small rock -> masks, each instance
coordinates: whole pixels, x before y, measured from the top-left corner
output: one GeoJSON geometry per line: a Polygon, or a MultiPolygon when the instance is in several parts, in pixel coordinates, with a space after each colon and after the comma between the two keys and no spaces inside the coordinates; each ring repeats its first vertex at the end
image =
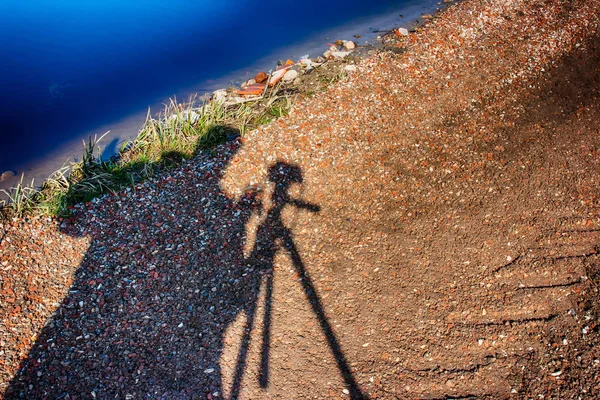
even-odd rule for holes
{"type": "Polygon", "coordinates": [[[354,38],[358,39],[362,37],[361,35],[356,34],[352,36],[354,36],[354,38]]]}
{"type": "Polygon", "coordinates": [[[354,65],[346,65],[344,68],[345,71],[350,72],[355,72],[357,69],[358,68],[354,65]]]}
{"type": "Polygon", "coordinates": [[[397,28],[396,30],[398,34],[398,35],[403,36],[407,36],[409,35],[409,31],[405,28],[397,28]]]}
{"type": "Polygon", "coordinates": [[[204,373],[209,374],[214,372],[214,368],[209,368],[205,370],[204,369],[204,373]]]}
{"type": "Polygon", "coordinates": [[[430,14],[424,14],[420,16],[422,17],[420,18],[425,19],[431,19],[434,17],[430,14]]]}
{"type": "Polygon", "coordinates": [[[291,69],[289,70],[288,70],[282,78],[283,82],[291,82],[297,78],[298,76],[298,72],[295,70],[291,69]]]}
{"type": "Polygon", "coordinates": [[[339,50],[338,49],[336,46],[332,46],[324,53],[323,54],[323,58],[324,56],[326,60],[330,59],[332,57],[331,54],[339,50]]]}
{"type": "Polygon", "coordinates": [[[301,59],[299,62],[300,65],[306,68],[307,71],[309,71],[314,68],[313,63],[310,59],[301,59]]]}
{"type": "Polygon", "coordinates": [[[1,182],[8,179],[15,177],[15,173],[12,171],[4,171],[0,176],[0,182],[1,182]]]}
{"type": "Polygon", "coordinates": [[[328,59],[332,57],[332,54],[339,51],[337,47],[338,46],[330,46],[330,47],[324,54],[323,52],[323,57],[326,59],[328,59]]]}
{"type": "Polygon", "coordinates": [[[241,85],[242,88],[246,88],[248,86],[253,85],[257,83],[255,79],[251,79],[245,82],[241,85]]]}
{"type": "Polygon", "coordinates": [[[354,42],[350,41],[344,41],[343,46],[345,50],[352,50],[356,48],[356,46],[354,42]]]}
{"type": "Polygon", "coordinates": [[[255,83],[264,83],[266,82],[268,78],[268,74],[265,72],[260,72],[254,77],[255,83]]]}
{"type": "Polygon", "coordinates": [[[349,51],[335,51],[337,52],[332,52],[331,55],[334,59],[342,59],[346,57],[352,53],[349,51]]]}
{"type": "Polygon", "coordinates": [[[227,98],[227,90],[225,89],[220,89],[213,92],[212,97],[213,100],[220,103],[225,101],[227,98]]]}

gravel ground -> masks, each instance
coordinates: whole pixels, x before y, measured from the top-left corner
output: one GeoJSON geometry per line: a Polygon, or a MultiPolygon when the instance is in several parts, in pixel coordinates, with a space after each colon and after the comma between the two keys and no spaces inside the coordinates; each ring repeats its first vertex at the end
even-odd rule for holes
{"type": "Polygon", "coordinates": [[[382,52],[359,63],[357,71],[325,92],[296,106],[292,114],[130,190],[75,207],[72,219],[63,221],[37,220],[0,226],[0,346],[0,390],[6,399],[162,398],[166,399],[269,398],[277,399],[338,398],[600,398],[600,366],[598,288],[600,284],[600,101],[599,1],[468,0],[454,6],[399,45],[408,51],[382,52]]]}

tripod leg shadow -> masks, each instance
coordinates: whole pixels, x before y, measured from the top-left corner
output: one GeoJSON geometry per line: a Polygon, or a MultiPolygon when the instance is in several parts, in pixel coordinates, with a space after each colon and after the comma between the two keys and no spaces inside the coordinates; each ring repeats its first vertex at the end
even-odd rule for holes
{"type": "Polygon", "coordinates": [[[327,339],[330,349],[333,354],[340,372],[348,388],[351,398],[357,400],[368,399],[368,396],[362,392],[353,375],[349,365],[326,315],[319,296],[315,287],[303,263],[300,255],[294,243],[290,232],[286,230],[284,239],[284,244],[289,253],[307,298],[320,324],[321,328],[327,339]]]}
{"type": "MultiPolygon", "coordinates": [[[[258,298],[255,298],[254,300],[249,302],[249,305],[246,310],[247,315],[245,327],[237,358],[236,367],[234,373],[234,377],[229,398],[232,400],[238,399],[242,385],[242,381],[246,365],[251,338],[252,331],[254,326],[257,306],[258,298]]],[[[258,290],[255,290],[256,296],[258,297],[258,290]]],[[[258,284],[260,287],[260,282],[258,284]]]]}
{"type": "Polygon", "coordinates": [[[271,337],[271,326],[273,283],[273,273],[271,272],[267,277],[266,283],[265,302],[262,345],[261,356],[261,364],[259,379],[259,383],[262,388],[267,388],[269,380],[270,343],[271,337]]]}

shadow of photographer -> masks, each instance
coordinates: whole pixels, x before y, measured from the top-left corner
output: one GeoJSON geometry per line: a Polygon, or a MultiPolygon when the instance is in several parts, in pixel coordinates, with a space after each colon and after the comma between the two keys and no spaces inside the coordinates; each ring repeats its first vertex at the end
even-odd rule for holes
{"type": "Polygon", "coordinates": [[[49,399],[102,398],[214,399],[223,397],[221,356],[225,346],[224,337],[229,326],[242,314],[246,314],[246,328],[240,344],[229,398],[239,398],[261,289],[265,295],[259,384],[265,389],[269,383],[269,364],[275,254],[282,249],[289,255],[300,278],[300,283],[326,337],[331,351],[353,399],[367,398],[360,390],[326,315],[320,299],[293,240],[293,232],[282,223],[281,213],[286,206],[318,213],[319,206],[289,197],[290,185],[303,182],[300,167],[277,161],[269,170],[269,179],[274,185],[270,209],[264,210],[258,189],[249,189],[238,202],[226,195],[219,186],[225,169],[241,146],[241,140],[235,139],[224,144],[213,154],[203,153],[192,163],[184,164],[176,171],[146,184],[125,196],[114,196],[105,202],[94,204],[66,229],[70,234],[91,236],[91,244],[77,272],[70,292],[40,334],[5,394],[5,398],[49,399]],[[258,228],[254,245],[247,258],[244,254],[247,221],[256,213],[266,216],[258,228]]]}
{"type": "MultiPolygon", "coordinates": [[[[246,262],[262,273],[265,284],[265,300],[263,322],[259,379],[260,386],[264,388],[268,387],[269,381],[269,372],[271,325],[271,318],[273,303],[274,258],[277,252],[282,250],[287,252],[300,279],[300,283],[324,334],[342,376],[353,399],[362,399],[366,398],[359,388],[323,308],[322,303],[315,287],[305,267],[294,241],[292,231],[283,224],[282,213],[285,206],[292,206],[300,210],[306,210],[312,212],[320,212],[320,207],[302,200],[290,198],[289,191],[291,184],[303,182],[301,170],[298,166],[279,161],[269,168],[269,180],[275,185],[271,201],[271,207],[264,221],[258,228],[254,247],[246,262]]],[[[238,397],[250,342],[250,337],[254,323],[257,301],[253,301],[252,306],[248,311],[245,332],[240,349],[231,392],[231,398],[238,397]]]]}

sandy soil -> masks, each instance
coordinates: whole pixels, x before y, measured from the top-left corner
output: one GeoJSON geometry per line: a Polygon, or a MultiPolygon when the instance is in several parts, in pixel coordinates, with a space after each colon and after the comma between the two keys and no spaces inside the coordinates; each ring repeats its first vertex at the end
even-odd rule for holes
{"type": "Polygon", "coordinates": [[[154,398],[177,399],[213,398],[281,399],[332,398],[435,399],[462,398],[600,398],[599,310],[597,302],[600,279],[600,122],[599,83],[600,76],[599,1],[469,0],[458,4],[399,45],[407,52],[383,52],[363,61],[349,78],[297,106],[291,115],[131,190],[77,207],[71,220],[4,223],[0,232],[0,314],[0,386],[5,398],[154,398]]]}

